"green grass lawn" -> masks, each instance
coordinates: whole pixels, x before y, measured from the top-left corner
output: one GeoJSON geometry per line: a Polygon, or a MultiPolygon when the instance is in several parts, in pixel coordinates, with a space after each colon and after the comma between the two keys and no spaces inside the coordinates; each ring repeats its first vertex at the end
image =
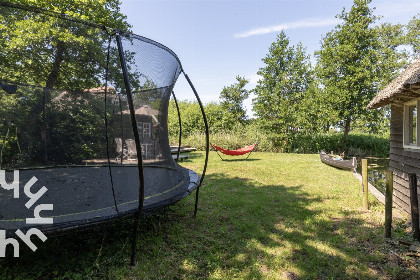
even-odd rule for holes
{"type": "MultiPolygon", "coordinates": [[[[49,238],[36,253],[25,251],[19,259],[8,258],[0,261],[0,278],[122,279],[381,279],[419,279],[419,260],[405,255],[407,249],[402,245],[398,245],[397,240],[402,239],[413,242],[403,221],[395,221],[392,241],[383,238],[384,207],[370,195],[371,211],[362,211],[362,195],[360,183],[350,172],[338,170],[321,163],[318,155],[259,153],[253,153],[248,161],[235,160],[221,161],[215,153],[211,152],[206,179],[200,193],[198,217],[194,218],[194,194],[154,216],[145,217],[142,222],[138,239],[137,265],[133,268],[129,267],[131,220],[94,231],[81,232],[57,238],[49,238]]],[[[203,153],[198,152],[181,164],[197,171],[202,169],[203,153]]]]}

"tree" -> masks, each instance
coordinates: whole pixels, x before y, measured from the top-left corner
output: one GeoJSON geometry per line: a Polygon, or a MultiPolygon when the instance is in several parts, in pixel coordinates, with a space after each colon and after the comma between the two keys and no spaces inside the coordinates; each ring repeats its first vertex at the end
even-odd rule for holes
{"type": "MultiPolygon", "coordinates": [[[[18,93],[11,95],[0,90],[0,119],[7,121],[0,124],[0,130],[5,130],[8,121],[12,120],[19,127],[29,128],[22,132],[26,150],[32,154],[41,154],[43,144],[46,150],[51,143],[69,139],[56,139],[58,130],[52,128],[62,111],[59,106],[52,106],[54,100],[65,92],[73,96],[72,100],[76,100],[78,95],[87,95],[84,90],[96,87],[103,86],[106,66],[109,34],[101,28],[95,28],[70,20],[65,20],[60,16],[49,16],[49,10],[57,13],[71,16],[77,19],[88,20],[98,24],[126,30],[130,28],[119,8],[120,2],[116,0],[85,1],[81,0],[61,0],[57,1],[49,0],[15,0],[14,3],[31,5],[47,10],[47,12],[41,13],[0,5],[0,28],[2,36],[0,36],[0,81],[20,85],[18,93]],[[3,103],[16,105],[2,107],[3,103]]],[[[66,125],[86,124],[85,131],[95,136],[95,130],[102,129],[97,123],[102,123],[103,112],[97,110],[92,101],[86,108],[80,108],[75,118],[61,118],[66,125]]],[[[115,88],[124,88],[120,73],[119,60],[111,58],[109,79],[115,88]]],[[[111,46],[112,58],[117,58],[115,46],[111,46]]],[[[91,142],[105,143],[100,138],[91,142]]],[[[75,108],[78,104],[72,104],[68,111],[75,108]]],[[[104,134],[100,130],[96,135],[104,134]]]]}
{"type": "Polygon", "coordinates": [[[245,89],[245,87],[249,81],[243,77],[237,76],[236,78],[237,82],[227,87],[224,87],[220,95],[221,103],[222,107],[233,115],[234,121],[244,124],[246,121],[246,111],[243,105],[243,101],[249,97],[249,91],[245,89]]]}
{"type": "Polygon", "coordinates": [[[420,56],[420,13],[419,13],[411,19],[407,26],[407,38],[408,44],[412,46],[413,50],[415,56],[420,56]]]}
{"type": "Polygon", "coordinates": [[[88,21],[113,28],[119,29],[127,32],[131,26],[127,23],[125,15],[121,13],[120,5],[121,4],[120,0],[97,0],[93,1],[79,0],[13,0],[12,2],[36,7],[61,14],[64,14],[74,18],[88,21]]]}
{"type": "Polygon", "coordinates": [[[306,92],[304,97],[301,101],[299,108],[299,112],[296,122],[299,126],[300,132],[308,134],[319,133],[324,133],[329,131],[330,126],[334,123],[337,118],[334,111],[330,110],[329,105],[323,101],[327,98],[325,90],[320,86],[318,81],[313,81],[306,92]]]}
{"type": "Polygon", "coordinates": [[[392,26],[388,24],[377,27],[372,26],[380,18],[372,14],[373,10],[368,5],[372,0],[355,0],[350,12],[343,10],[337,17],[343,21],[335,27],[333,31],[328,32],[321,42],[321,50],[316,53],[317,60],[316,72],[326,92],[325,102],[329,103],[330,110],[334,110],[339,120],[337,124],[345,129],[343,141],[345,145],[352,123],[357,119],[363,118],[368,122],[374,122],[386,114],[380,111],[367,110],[366,107],[369,102],[377,93],[395,74],[397,69],[401,67],[400,55],[396,49],[400,43],[397,36],[401,30],[401,26],[392,26]]]}
{"type": "MultiPolygon", "coordinates": [[[[177,102],[180,110],[182,126],[182,134],[185,138],[193,134],[199,134],[204,133],[205,129],[202,115],[198,101],[190,101],[182,100],[177,102]]],[[[204,105],[204,107],[210,131],[210,133],[226,132],[232,130],[235,125],[235,120],[234,115],[221,106],[222,105],[215,102],[211,102],[204,105]]],[[[168,117],[168,132],[171,137],[178,135],[179,130],[178,113],[176,109],[175,103],[172,99],[169,104],[168,117]]]]}
{"type": "Polygon", "coordinates": [[[300,121],[302,110],[301,103],[312,82],[312,72],[309,57],[300,43],[295,47],[289,45],[289,40],[283,31],[277,37],[276,41],[270,46],[268,55],[263,60],[266,66],[259,69],[258,73],[262,78],[258,83],[254,91],[256,97],[253,101],[253,109],[265,128],[275,134],[289,137],[300,130],[300,121]]]}
{"type": "MultiPolygon", "coordinates": [[[[0,58],[2,62],[0,73],[0,80],[16,81],[19,83],[40,85],[49,88],[60,88],[79,91],[96,86],[103,80],[107,49],[108,34],[100,29],[42,14],[29,12],[24,10],[1,7],[2,12],[0,18],[0,29],[4,31],[0,39],[0,58]]],[[[125,17],[119,11],[119,0],[84,1],[80,0],[73,1],[63,0],[59,1],[47,0],[35,1],[21,0],[16,2],[23,4],[32,4],[38,7],[65,14],[85,20],[90,20],[96,23],[120,28],[124,30],[129,29],[129,25],[125,22],[125,17]]]]}

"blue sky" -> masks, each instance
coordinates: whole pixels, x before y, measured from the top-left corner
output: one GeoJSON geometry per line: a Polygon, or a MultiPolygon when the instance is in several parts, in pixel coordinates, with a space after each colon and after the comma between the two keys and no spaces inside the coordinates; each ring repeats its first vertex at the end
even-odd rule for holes
{"type": "MultiPolygon", "coordinates": [[[[260,67],[264,66],[261,60],[266,55],[271,44],[280,30],[284,30],[293,45],[301,41],[314,62],[313,52],[319,49],[321,38],[337,24],[336,16],[345,8],[347,12],[353,4],[353,0],[188,0],[122,0],[121,8],[132,28],[133,32],[164,44],[175,52],[181,60],[184,69],[193,82],[203,102],[217,101],[223,87],[233,84],[237,75],[244,76],[250,80],[249,89],[254,87],[258,79],[256,73],[260,67]]],[[[401,23],[405,24],[420,11],[420,0],[373,0],[370,6],[376,7],[375,14],[383,16],[382,22],[401,23]]],[[[184,78],[181,76],[177,83],[175,90],[178,99],[195,99],[184,78]]],[[[251,98],[244,103],[250,115],[251,98]]]]}

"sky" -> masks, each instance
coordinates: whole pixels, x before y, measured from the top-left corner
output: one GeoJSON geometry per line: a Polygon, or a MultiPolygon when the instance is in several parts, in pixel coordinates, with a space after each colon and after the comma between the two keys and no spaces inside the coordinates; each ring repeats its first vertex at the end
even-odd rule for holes
{"type": "MultiPolygon", "coordinates": [[[[152,39],[172,49],[180,59],[184,70],[191,79],[203,103],[219,100],[219,95],[223,88],[236,82],[236,76],[243,76],[250,80],[247,89],[254,88],[259,78],[256,72],[265,64],[261,61],[267,54],[270,46],[276,39],[277,34],[283,29],[293,46],[301,42],[311,57],[311,61],[315,63],[314,51],[319,50],[322,37],[339,23],[336,17],[343,9],[350,10],[354,0],[121,0],[121,12],[127,16],[127,20],[132,26],[133,33],[152,39]]],[[[383,17],[380,22],[400,23],[405,24],[420,11],[420,0],[373,0],[369,6],[376,8],[374,14],[383,17]]],[[[184,77],[180,76],[175,87],[175,94],[179,100],[196,100],[184,77]]],[[[252,116],[252,95],[245,103],[248,115],[252,116]]]]}

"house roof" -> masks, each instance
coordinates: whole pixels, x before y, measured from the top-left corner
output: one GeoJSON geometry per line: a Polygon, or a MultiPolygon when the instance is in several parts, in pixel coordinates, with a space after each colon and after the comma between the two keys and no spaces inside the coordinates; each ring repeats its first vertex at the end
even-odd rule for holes
{"type": "Polygon", "coordinates": [[[368,109],[373,109],[381,107],[393,102],[396,101],[404,102],[417,97],[420,97],[420,59],[419,59],[410,65],[396,78],[381,91],[379,92],[367,106],[368,109]]]}

